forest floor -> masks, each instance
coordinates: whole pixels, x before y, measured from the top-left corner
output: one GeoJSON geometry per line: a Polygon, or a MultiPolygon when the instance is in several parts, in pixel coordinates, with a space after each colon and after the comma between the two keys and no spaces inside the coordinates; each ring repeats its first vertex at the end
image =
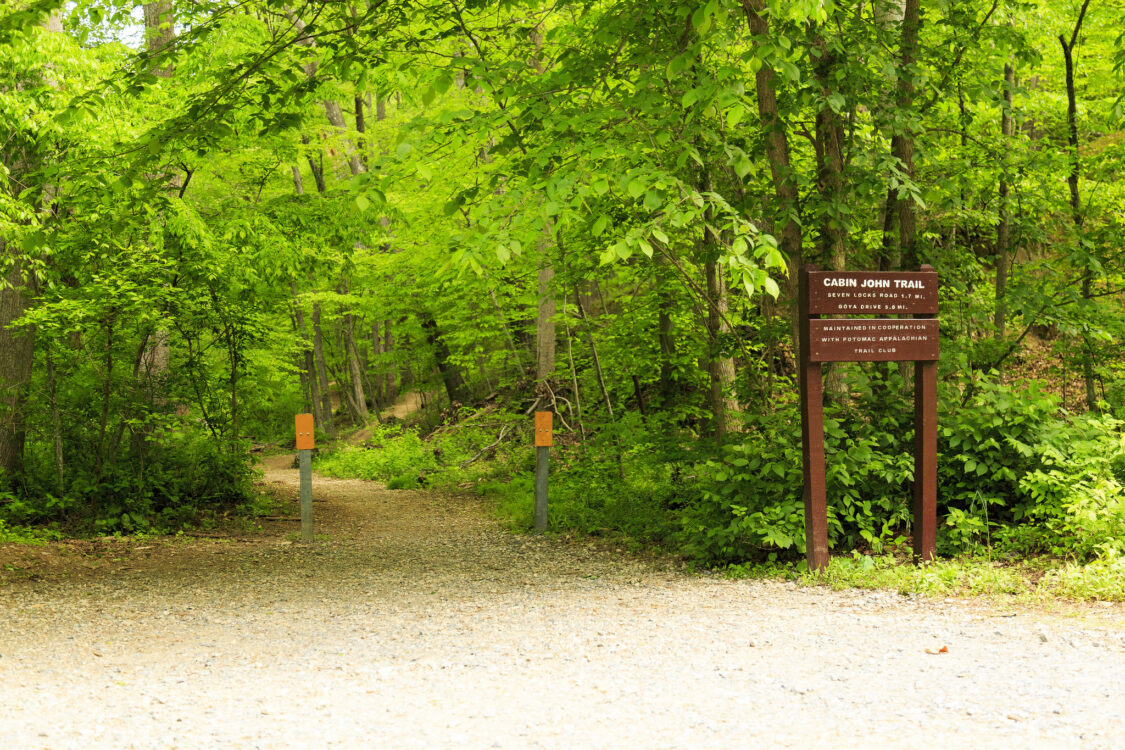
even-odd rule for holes
{"type": "MultiPolygon", "coordinates": [[[[1030,609],[971,600],[935,600],[877,591],[848,591],[686,574],[674,560],[630,556],[610,545],[505,533],[479,498],[428,491],[388,491],[376,483],[315,477],[316,544],[297,545],[295,520],[266,521],[261,529],[170,540],[101,541],[0,549],[7,569],[0,578],[0,748],[530,747],[741,748],[763,741],[775,746],[1121,747],[1125,729],[1125,607],[1119,604],[1030,609]]],[[[265,489],[286,499],[291,517],[298,486],[291,455],[266,459],[265,489]]]]}

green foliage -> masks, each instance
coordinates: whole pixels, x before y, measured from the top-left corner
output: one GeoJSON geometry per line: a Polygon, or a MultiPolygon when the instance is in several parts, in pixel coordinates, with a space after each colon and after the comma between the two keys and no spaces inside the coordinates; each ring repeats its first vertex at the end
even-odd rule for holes
{"type": "MultiPolygon", "coordinates": [[[[102,533],[173,530],[197,521],[202,511],[231,510],[253,499],[252,472],[244,455],[215,449],[214,444],[198,436],[182,435],[161,443],[146,453],[146,461],[142,467],[129,455],[119,457],[119,461],[102,467],[99,474],[92,469],[69,476],[65,493],[60,495],[31,485],[21,494],[11,494],[9,502],[0,505],[0,520],[17,523],[62,524],[74,530],[86,530],[102,533]]],[[[37,476],[33,466],[30,476],[37,476]]]]}
{"type": "Polygon", "coordinates": [[[1019,485],[1031,523],[1024,527],[1006,530],[1005,536],[1033,550],[1083,560],[1098,556],[1110,559],[1125,556],[1125,432],[1121,421],[1107,416],[1086,415],[1065,421],[1059,420],[1044,429],[1035,448],[1038,459],[1036,467],[1021,478],[1019,485]]]}
{"type": "Polygon", "coordinates": [[[736,564],[722,569],[723,576],[739,579],[754,577],[786,580],[812,586],[828,586],[834,589],[878,589],[895,591],[902,595],[918,595],[942,598],[968,596],[984,596],[1002,602],[1017,601],[1028,603],[1059,598],[1098,601],[1125,601],[1125,573],[1120,558],[1102,559],[1085,564],[1069,562],[1061,565],[1049,560],[1001,561],[982,555],[971,555],[915,566],[902,556],[893,554],[867,555],[854,553],[832,557],[827,570],[809,573],[800,562],[780,563],[736,564]]]}
{"type": "Polygon", "coordinates": [[[317,456],[315,463],[316,470],[328,476],[345,477],[385,482],[410,472],[415,475],[438,468],[438,464],[433,448],[426,446],[415,431],[396,426],[380,426],[372,427],[372,436],[364,447],[346,445],[326,454],[317,456]]]}
{"type": "MultiPolygon", "coordinates": [[[[57,541],[61,538],[61,534],[57,529],[16,525],[11,525],[0,518],[0,544],[41,545],[51,541],[57,541]]],[[[0,503],[6,499],[0,493],[0,503]]],[[[9,496],[8,501],[13,500],[9,496]]]]}
{"type": "MultiPolygon", "coordinates": [[[[634,413],[607,427],[580,448],[554,451],[549,494],[549,521],[552,528],[592,535],[618,533],[635,539],[661,542],[668,539],[674,530],[674,515],[669,511],[682,503],[680,474],[683,451],[666,423],[646,424],[634,413]]],[[[534,474],[534,455],[529,451],[524,471],[534,474]]],[[[534,488],[529,484],[525,489],[531,502],[533,508],[534,488]]]]}
{"type": "MultiPolygon", "coordinates": [[[[0,294],[27,286],[29,308],[12,329],[36,334],[29,382],[0,383],[3,435],[26,443],[3,477],[0,518],[117,531],[175,526],[212,507],[256,511],[243,454],[247,440],[276,443],[291,436],[293,413],[309,411],[320,388],[319,437],[414,388],[430,401],[415,430],[376,427],[368,446],[336,449],[317,459],[319,470],[407,487],[480,481],[523,526],[530,517],[530,451],[514,448],[533,397],[558,409],[569,425],[554,455],[552,527],[669,543],[704,563],[794,558],[803,548],[799,425],[793,403],[789,268],[801,261],[868,269],[925,260],[941,272],[940,550],[950,553],[1008,550],[1107,560],[1122,551],[1121,423],[1072,414],[1097,409],[1125,420],[1124,202],[1120,72],[1125,62],[1118,6],[1093,5],[1078,38],[1079,150],[1069,149],[1059,35],[1074,27],[1074,7],[1055,3],[944,3],[925,8],[910,70],[900,70],[903,28],[841,3],[768,3],[758,28],[739,2],[510,3],[312,3],[288,9],[255,0],[243,4],[175,3],[177,41],[158,53],[129,48],[125,5],[32,3],[0,21],[0,215],[0,294]],[[709,440],[721,395],[739,399],[746,423],[722,444],[709,440]],[[557,369],[541,378],[536,340],[553,300],[557,369]],[[448,430],[457,408],[494,394],[499,417],[448,430]],[[1058,181],[1079,157],[1076,209],[1058,181]],[[709,365],[731,364],[737,377],[712,389],[709,365]],[[903,163],[888,146],[910,140],[914,163],[903,163]],[[907,213],[918,220],[914,247],[903,246],[907,213]],[[1000,223],[1009,228],[1010,257],[998,257],[1000,223]],[[61,9],[62,34],[44,22],[46,8],[61,9]],[[840,145],[841,172],[833,175],[831,145],[840,145]],[[1032,374],[1044,387],[1016,386],[1032,374]]],[[[845,366],[847,388],[825,420],[832,547],[882,551],[907,535],[911,478],[909,388],[894,366],[845,366]]]]}
{"type": "MultiPolygon", "coordinates": [[[[804,550],[800,423],[795,408],[747,417],[740,438],[718,447],[702,442],[684,451],[685,436],[665,428],[646,431],[635,421],[625,434],[611,430],[588,442],[583,453],[563,453],[561,470],[552,478],[552,527],[588,533],[612,531],[655,541],[671,541],[689,558],[707,565],[791,558],[804,550]],[[621,444],[638,447],[621,452],[621,444]]],[[[954,410],[941,423],[939,446],[939,485],[940,549],[947,553],[1046,553],[1083,559],[1119,554],[1125,529],[1122,525],[1122,423],[1111,416],[1060,418],[1054,399],[1027,385],[1012,387],[988,384],[978,387],[968,409],[954,410]]],[[[825,421],[830,543],[836,549],[866,548],[876,552],[899,545],[910,535],[910,505],[913,464],[910,416],[902,411],[901,385],[890,371],[873,380],[860,376],[852,382],[855,405],[829,408],[825,421]]],[[[942,388],[943,404],[964,396],[958,383],[949,380],[942,388]]]]}
{"type": "Polygon", "coordinates": [[[1070,562],[1058,569],[1049,571],[1045,576],[1044,585],[1050,589],[1068,597],[1120,602],[1125,601],[1125,557],[1113,555],[1087,563],[1070,562]]]}
{"type": "MultiPolygon", "coordinates": [[[[696,467],[698,498],[682,519],[681,543],[688,555],[710,564],[760,558],[777,559],[778,553],[805,551],[800,418],[795,408],[747,419],[745,435],[736,443],[724,445],[719,455],[696,467]]],[[[878,551],[901,536],[909,518],[907,487],[914,471],[908,445],[897,442],[899,437],[874,421],[865,421],[858,415],[835,411],[825,418],[826,473],[830,540],[834,546],[853,547],[859,544],[878,551]]]]}
{"type": "Polygon", "coordinates": [[[316,457],[315,464],[317,471],[329,476],[357,478],[388,483],[388,489],[411,489],[419,487],[424,480],[429,485],[460,482],[472,477],[472,472],[462,472],[460,465],[470,460],[492,441],[492,436],[482,428],[470,425],[441,431],[425,441],[416,430],[397,425],[376,425],[371,428],[371,435],[362,446],[344,445],[316,457]]]}

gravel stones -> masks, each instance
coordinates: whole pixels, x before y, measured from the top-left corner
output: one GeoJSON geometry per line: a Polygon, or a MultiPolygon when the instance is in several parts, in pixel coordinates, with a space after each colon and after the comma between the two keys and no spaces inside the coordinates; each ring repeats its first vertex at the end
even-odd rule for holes
{"type": "MultiPolygon", "coordinates": [[[[0,589],[0,748],[537,747],[742,748],[756,741],[784,747],[819,742],[832,747],[864,744],[993,747],[1119,747],[1125,734],[1125,642],[1120,608],[1110,608],[1101,628],[1026,612],[998,612],[986,606],[903,597],[887,592],[839,592],[774,583],[687,576],[673,568],[581,544],[514,536],[499,530],[474,499],[419,492],[389,492],[372,483],[316,479],[317,531],[330,539],[311,548],[274,539],[250,543],[193,547],[72,578],[17,582],[0,589]]],[[[296,492],[296,472],[272,464],[266,479],[280,491],[296,492]]]]}

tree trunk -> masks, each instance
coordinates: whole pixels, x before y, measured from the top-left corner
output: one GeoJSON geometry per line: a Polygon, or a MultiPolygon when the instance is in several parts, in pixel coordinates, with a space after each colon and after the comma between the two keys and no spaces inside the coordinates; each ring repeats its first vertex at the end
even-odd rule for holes
{"type": "Polygon", "coordinates": [[[879,271],[888,271],[900,267],[901,263],[901,257],[898,244],[898,235],[895,231],[898,217],[897,196],[897,188],[891,186],[887,192],[882,215],[882,241],[879,256],[879,271]]]}
{"type": "Polygon", "coordinates": [[[536,350],[537,354],[536,381],[543,382],[551,379],[555,368],[556,350],[556,327],[555,323],[556,305],[553,288],[554,270],[550,256],[550,229],[545,227],[544,232],[545,236],[540,239],[539,248],[540,258],[538,274],[538,299],[536,325],[536,350]]]}
{"type": "MultiPolygon", "coordinates": [[[[388,401],[385,395],[383,371],[381,363],[374,380],[370,382],[370,396],[375,404],[377,412],[388,405],[388,401]]],[[[371,324],[372,359],[379,359],[382,364],[383,344],[383,339],[378,322],[371,324]]],[[[369,361],[369,368],[373,365],[369,361]]]]}
{"type": "MultiPolygon", "coordinates": [[[[788,138],[785,124],[779,116],[776,87],[776,75],[771,66],[763,64],[755,75],[756,94],[761,128],[765,135],[766,154],[770,165],[778,216],[783,217],[779,245],[789,264],[788,291],[791,299],[796,301],[798,272],[803,262],[803,254],[801,230],[794,217],[799,213],[798,189],[791,165],[788,138]]],[[[741,0],[751,34],[766,37],[769,32],[768,21],[761,14],[765,5],[764,0],[741,0]]],[[[791,329],[794,346],[798,345],[797,316],[793,314],[791,329]]]]}
{"type": "Polygon", "coordinates": [[[312,308],[313,348],[313,356],[315,363],[316,376],[319,381],[319,385],[321,400],[321,410],[323,418],[323,427],[328,436],[334,438],[336,434],[332,407],[329,381],[323,345],[323,339],[321,321],[321,310],[319,302],[314,302],[312,308]]]}
{"type": "MultiPolygon", "coordinates": [[[[399,377],[399,385],[398,389],[399,393],[407,392],[411,389],[414,383],[414,374],[410,360],[403,356],[400,368],[399,377]]],[[[411,338],[409,334],[405,334],[402,338],[402,342],[399,348],[409,353],[411,346],[411,338]]]]}
{"type": "Polygon", "coordinates": [[[321,397],[321,390],[315,364],[314,351],[311,345],[303,309],[297,300],[298,292],[295,284],[291,282],[291,291],[293,298],[293,304],[294,316],[297,332],[304,346],[301,356],[301,362],[303,370],[303,380],[307,385],[310,409],[317,426],[327,433],[331,415],[323,412],[321,397]]]}
{"type": "Polygon", "coordinates": [[[459,370],[455,364],[450,361],[450,352],[438,327],[436,321],[429,312],[421,312],[421,326],[427,333],[427,341],[433,348],[437,366],[451,404],[455,404],[464,402],[463,389],[463,379],[459,370]]]}
{"type": "MultiPolygon", "coordinates": [[[[170,367],[171,356],[169,331],[164,327],[159,327],[148,337],[148,345],[143,353],[140,371],[148,403],[152,406],[163,405],[165,401],[161,395],[164,389],[164,382],[170,367]]],[[[143,10],[145,30],[146,49],[150,54],[159,52],[175,41],[174,14],[171,0],[158,0],[144,5],[143,10]]],[[[165,184],[167,190],[176,191],[183,185],[183,178],[178,173],[170,175],[165,184]]],[[[164,78],[171,78],[174,70],[171,66],[152,68],[153,75],[164,78]]],[[[146,437],[152,430],[146,426],[140,429],[146,437]]]]}
{"type": "MultiPolygon", "coordinates": [[[[174,41],[176,35],[174,27],[174,13],[171,0],[158,0],[143,5],[146,49],[149,53],[155,53],[162,50],[174,41]]],[[[151,72],[158,77],[171,78],[173,71],[171,67],[153,68],[151,72]]]]}
{"type": "MultiPolygon", "coordinates": [[[[673,296],[667,276],[667,265],[669,261],[662,252],[658,257],[656,273],[657,277],[658,313],[657,331],[660,359],[659,388],[662,406],[667,409],[672,405],[675,395],[675,381],[674,362],[676,350],[672,313],[673,309],[673,296]]],[[[668,248],[666,252],[671,253],[672,249],[668,248]]]]}
{"type": "Polygon", "coordinates": [[[723,348],[725,341],[731,334],[731,329],[727,321],[728,301],[726,284],[714,257],[714,248],[708,247],[710,254],[705,263],[705,269],[708,297],[708,307],[707,324],[709,344],[708,367],[710,384],[709,401],[713,417],[713,433],[716,439],[721,441],[733,428],[735,415],[740,408],[733,394],[735,373],[733,357],[724,355],[723,348]]]}
{"type": "MultiPolygon", "coordinates": [[[[846,267],[848,228],[847,210],[843,187],[844,159],[843,150],[844,130],[840,115],[825,101],[817,112],[815,123],[815,137],[817,160],[817,187],[822,206],[819,231],[819,242],[822,259],[831,269],[841,271],[846,267]]],[[[825,100],[836,92],[833,82],[838,62],[835,53],[830,50],[826,41],[819,36],[814,39],[813,49],[820,53],[814,67],[817,83],[825,100]]]]}
{"type": "MultiPolygon", "coordinates": [[[[315,160],[310,152],[306,156],[318,193],[322,194],[326,192],[326,181],[325,183],[322,155],[320,155],[315,160]]],[[[301,139],[303,145],[308,146],[310,143],[310,138],[306,135],[302,135],[301,139]]]]}
{"type": "MultiPolygon", "coordinates": [[[[396,375],[394,371],[393,364],[388,363],[384,383],[384,390],[388,405],[393,405],[397,398],[399,391],[398,385],[396,383],[396,375]]],[[[394,349],[395,342],[393,331],[393,320],[386,319],[384,325],[384,330],[383,353],[390,354],[394,349]]],[[[403,388],[407,384],[404,379],[403,388]]]]}
{"type": "MultiPolygon", "coordinates": [[[[1077,109],[1074,76],[1073,52],[1079,40],[1079,34],[1090,0],[1086,0],[1081,7],[1069,43],[1063,35],[1058,36],[1064,55],[1068,107],[1067,112],[1068,140],[1070,167],[1067,180],[1068,184],[1072,219],[1075,229],[1078,246],[1083,247],[1084,233],[1082,204],[1079,190],[1080,168],[1079,140],[1077,122],[1077,109]]],[[[1091,411],[1096,411],[1098,407],[1094,366],[1094,351],[1087,334],[1084,338],[1083,376],[1085,383],[1087,408],[1091,411]]],[[[1082,294],[1085,299],[1092,298],[1092,269],[1088,262],[1083,273],[1082,294]]]]}
{"type": "MultiPolygon", "coordinates": [[[[995,302],[994,325],[998,339],[1004,337],[1006,328],[1007,306],[1005,297],[1009,267],[1011,263],[1010,237],[1011,215],[1007,166],[1005,161],[998,185],[999,213],[995,259],[995,279],[994,290],[995,302]]],[[[1012,90],[1015,84],[1013,67],[1009,64],[1004,67],[1004,85],[1001,129],[1005,154],[1010,151],[1012,138],[1014,134],[1014,119],[1012,115],[1012,90]]]]}
{"type": "Polygon", "coordinates": [[[347,126],[340,105],[335,99],[324,99],[323,104],[326,116],[329,121],[337,130],[340,134],[344,149],[348,157],[348,163],[350,171],[353,176],[357,175],[363,171],[362,165],[355,147],[350,138],[346,138],[347,126]]]}
{"type": "MultiPolygon", "coordinates": [[[[34,331],[26,328],[15,330],[10,326],[22,317],[29,307],[34,281],[21,258],[17,255],[10,259],[11,265],[5,276],[6,283],[0,286],[0,475],[4,475],[3,479],[9,481],[22,472],[24,449],[26,438],[26,411],[28,392],[31,378],[35,339],[34,331]]],[[[0,238],[0,258],[9,261],[7,243],[0,238]]]]}
{"type": "MultiPolygon", "coordinates": [[[[900,60],[897,76],[896,105],[899,110],[909,110],[913,105],[914,94],[913,69],[917,52],[918,37],[921,24],[920,11],[920,0],[905,0],[902,8],[900,60]]],[[[916,244],[916,218],[913,198],[899,196],[896,201],[899,227],[899,244],[901,264],[904,268],[916,268],[919,262],[916,244]]],[[[914,177],[914,138],[910,126],[905,125],[902,132],[892,135],[892,153],[899,161],[906,178],[912,181],[914,177]]]]}
{"type": "MultiPolygon", "coordinates": [[[[345,354],[347,359],[350,379],[353,407],[358,425],[363,425],[369,413],[363,383],[364,377],[359,354],[355,339],[355,316],[350,312],[344,316],[343,325],[343,335],[345,354]]],[[[344,294],[348,294],[348,286],[345,280],[342,289],[344,294]]]]}
{"type": "Polygon", "coordinates": [[[596,376],[610,419],[614,419],[612,404],[601,366],[594,336],[577,287],[575,287],[574,292],[577,310],[585,328],[591,351],[596,376]]]}
{"type": "Polygon", "coordinates": [[[48,395],[50,400],[56,479],[56,491],[63,493],[65,486],[65,468],[62,431],[62,421],[58,402],[57,373],[53,357],[49,349],[46,353],[46,362],[48,395]]]}
{"type": "MultiPolygon", "coordinates": [[[[555,369],[556,347],[556,330],[555,326],[556,302],[553,289],[554,269],[552,264],[551,249],[554,243],[553,228],[547,219],[538,243],[539,265],[537,284],[538,298],[536,322],[536,381],[545,385],[551,378],[555,369]]],[[[540,76],[544,71],[540,53],[543,42],[542,32],[539,25],[530,30],[530,39],[535,51],[530,62],[540,76]]]]}
{"type": "Polygon", "coordinates": [[[292,165],[291,169],[296,193],[298,195],[304,195],[303,180],[301,175],[300,168],[296,165],[292,165]]]}
{"type": "MultiPolygon", "coordinates": [[[[846,269],[848,232],[847,203],[844,194],[844,159],[843,152],[844,128],[839,114],[832,109],[827,100],[836,90],[833,82],[838,61],[825,39],[818,35],[814,38],[813,49],[820,54],[814,66],[815,76],[825,102],[821,104],[815,119],[815,146],[817,161],[817,188],[821,203],[819,235],[819,254],[831,270],[842,271],[846,269]]],[[[824,389],[826,398],[837,402],[845,396],[842,363],[826,363],[824,370],[824,389]]]]}
{"type": "Polygon", "coordinates": [[[361,167],[365,172],[367,169],[366,145],[365,134],[366,130],[364,104],[363,97],[359,96],[354,96],[354,107],[357,135],[357,149],[361,167]]]}

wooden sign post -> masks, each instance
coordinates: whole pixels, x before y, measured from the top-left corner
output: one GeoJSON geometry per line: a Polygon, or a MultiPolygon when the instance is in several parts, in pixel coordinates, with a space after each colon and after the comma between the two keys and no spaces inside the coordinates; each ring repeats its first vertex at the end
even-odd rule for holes
{"type": "Polygon", "coordinates": [[[312,414],[299,414],[295,416],[296,438],[296,447],[298,451],[300,476],[301,534],[302,542],[311,543],[313,539],[311,459],[314,443],[314,418],[312,414]]]}
{"type": "Polygon", "coordinates": [[[546,531],[548,527],[548,479],[549,449],[553,444],[553,413],[548,411],[540,411],[535,413],[536,472],[534,512],[534,528],[538,531],[546,531]]]}
{"type": "Polygon", "coordinates": [[[915,562],[935,558],[936,525],[936,365],[939,355],[938,328],[938,277],[933,267],[924,264],[918,272],[828,272],[809,265],[801,270],[799,282],[800,363],[806,552],[809,571],[826,568],[829,558],[828,546],[823,416],[822,363],[837,361],[915,361],[915,461],[913,511],[913,543],[915,562]],[[913,315],[907,318],[822,319],[820,315],[913,315]]]}

